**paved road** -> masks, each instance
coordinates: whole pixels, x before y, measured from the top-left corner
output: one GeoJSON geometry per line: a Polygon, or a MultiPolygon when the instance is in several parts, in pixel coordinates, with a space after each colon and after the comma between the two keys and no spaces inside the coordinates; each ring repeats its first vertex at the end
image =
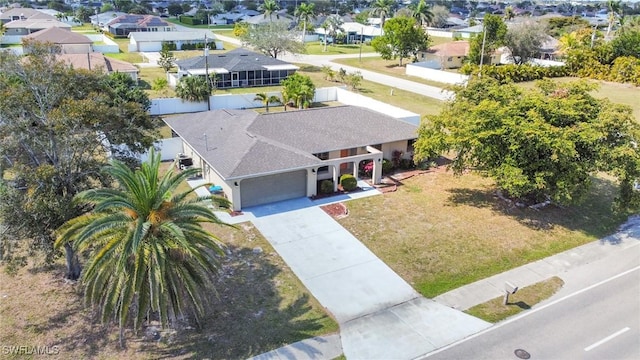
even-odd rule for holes
{"type": "Polygon", "coordinates": [[[640,265],[609,279],[536,309],[524,315],[496,326],[454,346],[428,356],[428,360],[443,359],[518,359],[514,353],[515,349],[525,349],[534,359],[640,359],[640,265]]]}

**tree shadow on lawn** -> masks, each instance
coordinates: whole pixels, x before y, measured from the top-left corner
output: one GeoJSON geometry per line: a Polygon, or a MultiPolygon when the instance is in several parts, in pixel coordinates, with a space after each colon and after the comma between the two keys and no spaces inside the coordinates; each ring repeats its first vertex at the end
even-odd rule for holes
{"type": "Polygon", "coordinates": [[[175,341],[166,349],[153,352],[154,357],[171,357],[181,354],[189,354],[195,358],[232,359],[243,359],[269,351],[291,343],[315,336],[329,317],[321,313],[310,314],[309,295],[293,293],[292,285],[287,286],[280,277],[282,271],[273,263],[274,259],[279,259],[275,252],[255,254],[251,248],[229,246],[230,253],[224,261],[217,285],[218,297],[212,292],[211,305],[200,330],[189,330],[179,331],[175,341]],[[284,297],[281,295],[288,291],[284,297]]]}
{"type": "Polygon", "coordinates": [[[572,230],[578,230],[598,238],[608,235],[627,219],[627,214],[612,214],[612,202],[617,193],[618,187],[612,180],[600,178],[593,178],[592,188],[583,201],[577,204],[562,207],[554,205],[549,205],[537,210],[526,207],[519,207],[498,197],[494,187],[476,188],[456,188],[448,190],[450,194],[448,199],[451,206],[466,205],[481,208],[489,208],[493,211],[513,218],[526,226],[535,230],[549,230],[556,226],[560,226],[572,230]]]}

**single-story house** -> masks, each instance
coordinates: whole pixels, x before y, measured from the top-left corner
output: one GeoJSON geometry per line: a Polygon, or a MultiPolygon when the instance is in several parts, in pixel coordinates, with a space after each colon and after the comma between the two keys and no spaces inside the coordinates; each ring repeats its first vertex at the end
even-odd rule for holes
{"type": "Polygon", "coordinates": [[[133,80],[137,82],[139,69],[131,63],[107,57],[101,53],[93,52],[94,53],[76,54],[61,54],[57,58],[75,69],[98,70],[107,73],[112,73],[116,72],[125,73],[130,76],[133,80]]]}
{"type": "Polygon", "coordinates": [[[127,36],[131,32],[154,32],[175,31],[175,26],[157,16],[149,15],[140,15],[128,14],[119,16],[113,19],[106,24],[107,31],[112,34],[118,36],[127,36]]]}
{"type": "Polygon", "coordinates": [[[484,28],[483,24],[479,24],[473,26],[455,30],[453,34],[454,37],[459,37],[463,38],[468,39],[475,35],[483,33],[484,29],[484,28]]]}
{"type": "MultiPolygon", "coordinates": [[[[381,36],[381,29],[375,26],[365,25],[355,22],[346,22],[341,25],[341,31],[345,36],[345,42],[349,44],[354,43],[365,42],[370,42],[373,38],[381,36]]],[[[322,27],[318,27],[313,30],[319,37],[320,41],[324,41],[325,31],[322,27]]],[[[329,36],[327,42],[331,42],[334,40],[329,36]]]]}
{"type": "Polygon", "coordinates": [[[36,9],[28,8],[17,7],[15,8],[10,8],[5,11],[0,12],[0,22],[6,24],[12,21],[19,20],[24,20],[30,18],[34,16],[41,16],[45,14],[46,18],[51,18],[55,19],[55,17],[36,9]]]}
{"type": "Polygon", "coordinates": [[[357,106],[337,106],[323,108],[260,114],[251,110],[218,110],[167,117],[163,120],[183,141],[182,156],[192,158],[194,166],[201,168],[204,181],[221,187],[225,195],[232,203],[233,210],[295,198],[317,195],[320,180],[331,179],[336,190],[341,174],[352,174],[357,177],[360,161],[373,161],[372,181],[378,184],[381,180],[383,158],[392,158],[394,151],[401,151],[405,158],[411,158],[413,151],[413,143],[417,136],[417,126],[378,112],[357,106]]]}
{"type": "Polygon", "coordinates": [[[111,11],[106,11],[108,12],[99,13],[95,15],[89,16],[91,24],[100,28],[104,27],[105,25],[106,24],[115,18],[119,17],[120,16],[125,15],[127,14],[123,12],[111,11]]]}
{"type": "Polygon", "coordinates": [[[182,50],[183,45],[188,44],[204,44],[206,42],[215,46],[216,49],[222,50],[222,42],[216,41],[215,35],[209,31],[170,31],[166,32],[132,32],[128,35],[130,42],[129,47],[129,51],[144,52],[157,52],[161,50],[164,43],[175,44],[177,50],[182,50]]]}
{"type": "Polygon", "coordinates": [[[19,37],[27,35],[46,29],[53,27],[57,27],[71,30],[71,25],[61,22],[54,18],[42,13],[39,15],[35,15],[27,19],[14,20],[8,23],[4,24],[5,31],[4,36],[9,37],[19,37]]]}
{"type": "Polygon", "coordinates": [[[43,43],[51,43],[59,45],[63,54],[84,54],[92,52],[92,40],[81,34],[73,32],[68,29],[64,29],[56,27],[52,27],[23,37],[23,41],[28,40],[43,43]]]}
{"type": "Polygon", "coordinates": [[[236,22],[240,22],[250,18],[251,17],[257,15],[252,12],[250,14],[246,12],[230,12],[226,13],[223,13],[210,16],[210,25],[218,25],[235,24],[236,22]]]}
{"type": "Polygon", "coordinates": [[[178,68],[178,78],[189,76],[204,76],[207,72],[211,75],[215,74],[216,87],[221,89],[228,88],[278,85],[284,79],[295,72],[299,68],[290,63],[241,48],[237,48],[228,52],[219,54],[210,54],[206,56],[198,56],[174,62],[178,68]]]}
{"type": "Polygon", "coordinates": [[[470,48],[469,41],[454,41],[432,46],[427,51],[419,52],[417,57],[419,61],[431,61],[429,60],[437,61],[441,69],[445,69],[460,68],[462,65],[465,58],[468,54],[470,48]]]}

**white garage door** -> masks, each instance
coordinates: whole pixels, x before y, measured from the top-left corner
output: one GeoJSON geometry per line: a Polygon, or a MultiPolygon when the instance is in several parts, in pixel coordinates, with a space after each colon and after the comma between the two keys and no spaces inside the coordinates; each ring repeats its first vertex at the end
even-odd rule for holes
{"type": "Polygon", "coordinates": [[[241,181],[241,206],[242,208],[306,196],[307,173],[305,169],[297,171],[260,177],[247,179],[241,181]]]}

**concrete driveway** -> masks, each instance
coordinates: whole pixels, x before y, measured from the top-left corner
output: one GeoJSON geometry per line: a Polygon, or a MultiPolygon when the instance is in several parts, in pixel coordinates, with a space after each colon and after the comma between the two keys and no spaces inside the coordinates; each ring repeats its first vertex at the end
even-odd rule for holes
{"type": "Polygon", "coordinates": [[[350,359],[409,359],[422,355],[470,335],[490,326],[488,323],[420,296],[417,292],[357,239],[309,199],[301,198],[284,202],[246,209],[252,215],[251,220],[318,301],[336,318],[341,328],[341,338],[345,356],[350,359]]]}

